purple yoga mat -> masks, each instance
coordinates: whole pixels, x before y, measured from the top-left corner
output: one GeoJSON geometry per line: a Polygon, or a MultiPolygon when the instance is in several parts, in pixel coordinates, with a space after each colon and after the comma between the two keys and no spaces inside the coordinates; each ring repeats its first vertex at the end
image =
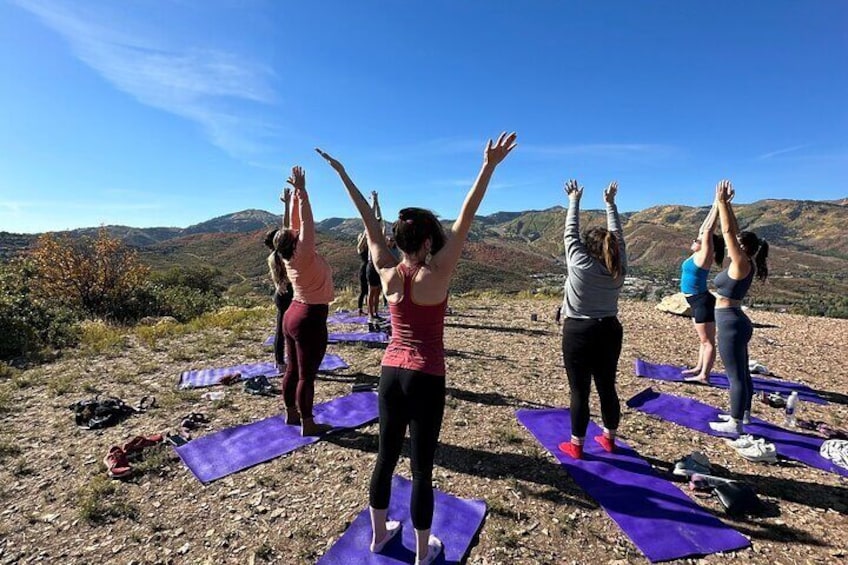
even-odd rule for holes
{"type": "MultiPolygon", "coordinates": [[[[300,426],[286,425],[284,416],[278,415],[255,422],[227,429],[195,439],[175,449],[183,461],[201,482],[208,483],[233,473],[273,459],[306,445],[319,441],[320,437],[301,437],[300,426]]],[[[334,429],[355,428],[376,420],[378,416],[377,394],[372,392],[358,392],[314,406],[314,415],[316,422],[332,424],[334,429]]]]}
{"type": "MultiPolygon", "coordinates": [[[[371,553],[369,548],[372,532],[369,512],[367,508],[357,516],[343,535],[318,562],[319,565],[386,565],[409,564],[414,562],[416,545],[409,507],[412,482],[395,475],[392,482],[392,494],[388,513],[389,519],[402,521],[402,529],[399,535],[388,543],[380,554],[371,553]]],[[[458,565],[465,558],[481,527],[486,513],[486,504],[481,500],[462,499],[434,490],[435,505],[431,533],[443,542],[444,550],[434,563],[458,565]]]]}
{"type": "MultiPolygon", "coordinates": [[[[356,314],[351,311],[340,311],[329,315],[328,322],[333,323],[367,324],[369,320],[368,315],[360,315],[356,314]]],[[[379,316],[385,319],[390,319],[390,314],[387,312],[380,312],[379,316]]]]}
{"type": "MultiPolygon", "coordinates": [[[[828,404],[828,402],[807,386],[799,383],[752,376],[753,385],[755,393],[767,392],[768,393],[777,392],[787,398],[792,391],[798,392],[799,400],[821,404],[828,404]]],[[[657,380],[683,382],[684,378],[682,372],[684,368],[670,365],[656,364],[639,359],[635,360],[635,371],[638,376],[657,380]]],[[[729,385],[728,378],[725,374],[717,373],[710,373],[710,386],[727,389],[729,385]]]]}
{"type": "MultiPolygon", "coordinates": [[[[722,411],[693,399],[657,392],[649,387],[628,400],[626,405],[637,410],[692,429],[715,436],[726,437],[727,435],[712,430],[709,426],[709,422],[718,420],[718,414],[722,411]]],[[[790,431],[752,416],[750,424],[745,425],[745,433],[764,438],[775,445],[778,455],[804,463],[812,467],[844,476],[848,476],[848,470],[840,467],[820,455],[819,450],[825,439],[814,436],[790,431]]]]}
{"type": "Polygon", "coordinates": [[[541,410],[518,410],[516,414],[518,419],[555,458],[567,469],[574,481],[602,506],[607,513],[650,561],[657,562],[735,550],[750,546],[750,541],[697,504],[670,482],[656,475],[653,469],[630,447],[618,440],[616,453],[607,453],[592,438],[603,431],[590,421],[583,460],[575,460],[560,451],[557,445],[570,439],[570,414],[568,409],[545,409],[541,410]]]}
{"type": "MultiPolygon", "coordinates": [[[[274,378],[278,376],[275,363],[263,362],[259,363],[245,364],[222,368],[187,371],[180,374],[178,387],[182,389],[207,387],[218,384],[221,378],[231,374],[240,373],[242,381],[258,375],[264,375],[269,378],[274,378]]],[[[325,372],[348,368],[347,363],[337,354],[326,353],[319,368],[319,372],[325,372]]]]}
{"type": "Polygon", "coordinates": [[[387,334],[383,332],[331,332],[328,337],[328,343],[353,342],[380,343],[388,343],[389,339],[387,334]]]}

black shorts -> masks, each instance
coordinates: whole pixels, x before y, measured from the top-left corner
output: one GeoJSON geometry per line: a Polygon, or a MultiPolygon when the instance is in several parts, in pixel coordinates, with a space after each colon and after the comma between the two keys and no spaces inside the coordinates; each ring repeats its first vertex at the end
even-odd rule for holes
{"type": "Polygon", "coordinates": [[[685,297],[691,309],[691,313],[695,323],[715,323],[715,310],[716,298],[711,292],[704,292],[702,293],[685,297]]]}
{"type": "Polygon", "coordinates": [[[366,274],[369,286],[374,287],[380,287],[381,283],[379,273],[375,267],[372,262],[368,261],[366,268],[366,274]]]}

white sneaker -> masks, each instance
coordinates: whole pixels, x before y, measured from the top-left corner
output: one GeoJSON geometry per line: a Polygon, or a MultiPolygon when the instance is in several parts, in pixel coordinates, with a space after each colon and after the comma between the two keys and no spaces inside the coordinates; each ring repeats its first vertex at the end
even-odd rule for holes
{"type": "MultiPolygon", "coordinates": [[[[743,417],[742,421],[743,425],[747,425],[751,423],[750,416],[750,411],[746,411],[743,413],[743,417]]],[[[721,421],[729,421],[732,417],[728,414],[719,414],[717,418],[721,421]]]]}
{"type": "Polygon", "coordinates": [[[437,537],[430,535],[428,542],[428,552],[425,558],[419,560],[416,557],[415,565],[429,565],[435,561],[443,549],[443,544],[437,537]]]}
{"type": "Polygon", "coordinates": [[[749,434],[739,436],[736,440],[726,440],[727,444],[735,449],[742,449],[747,448],[753,445],[756,441],[753,436],[749,434]]]}
{"type": "Polygon", "coordinates": [[[775,463],[777,461],[777,457],[776,449],[773,443],[766,443],[764,439],[754,440],[753,445],[743,448],[737,449],[737,452],[744,458],[750,461],[757,462],[775,463]]]}

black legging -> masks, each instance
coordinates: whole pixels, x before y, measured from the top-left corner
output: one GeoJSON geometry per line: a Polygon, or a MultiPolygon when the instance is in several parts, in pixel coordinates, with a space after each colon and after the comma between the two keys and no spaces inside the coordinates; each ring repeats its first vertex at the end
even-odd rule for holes
{"type": "Polygon", "coordinates": [[[363,308],[363,304],[368,296],[369,288],[368,280],[367,275],[367,262],[363,262],[360,266],[359,272],[360,292],[358,300],[358,310],[361,312],[363,308]]]}
{"type": "Polygon", "coordinates": [[[282,365],[286,363],[285,356],[285,341],[283,333],[283,317],[286,311],[292,302],[293,292],[291,284],[287,282],[285,293],[281,294],[275,291],[274,298],[276,309],[275,341],[274,346],[275,361],[277,365],[282,365]]]}
{"type": "Polygon", "coordinates": [[[369,500],[371,507],[378,509],[388,509],[391,492],[391,479],[400,456],[407,425],[410,432],[410,455],[413,481],[410,506],[413,528],[421,530],[429,529],[432,522],[434,502],[432,483],[432,469],[445,406],[445,378],[411,370],[382,366],[379,388],[379,421],[380,429],[378,457],[371,477],[369,500]]]}
{"type": "Polygon", "coordinates": [[[622,346],[623,328],[616,317],[599,319],[585,319],[565,318],[562,345],[563,359],[570,386],[570,408],[572,435],[580,438],[585,437],[590,417],[589,400],[591,382],[593,375],[600,402],[600,406],[603,423],[607,429],[617,430],[620,420],[620,406],[615,384],[617,365],[622,346]]]}
{"type": "Polygon", "coordinates": [[[720,308],[715,310],[716,323],[718,332],[718,349],[728,377],[730,397],[730,414],[734,419],[743,420],[745,410],[750,412],[753,394],[753,383],[749,368],[749,360],[748,345],[753,333],[753,327],[750,320],[741,308],[720,308]]]}

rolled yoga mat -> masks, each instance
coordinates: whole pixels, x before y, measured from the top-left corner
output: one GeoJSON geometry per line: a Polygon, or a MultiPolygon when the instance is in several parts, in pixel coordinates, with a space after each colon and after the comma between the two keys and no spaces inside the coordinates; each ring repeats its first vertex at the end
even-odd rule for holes
{"type": "MultiPolygon", "coordinates": [[[[371,553],[369,548],[372,532],[368,508],[359,513],[343,535],[318,562],[318,565],[387,565],[410,564],[414,562],[416,545],[409,507],[411,491],[411,482],[399,476],[393,476],[392,491],[388,514],[389,519],[402,522],[402,531],[378,554],[371,553]]],[[[435,563],[457,565],[465,559],[482,525],[486,512],[486,505],[483,501],[458,498],[434,489],[434,511],[431,534],[439,538],[444,544],[443,554],[436,559],[435,563]]]]}
{"type": "Polygon", "coordinates": [[[570,439],[570,410],[564,409],[520,410],[516,412],[517,418],[566,469],[575,482],[591,496],[619,526],[625,534],[650,561],[655,562],[714,554],[749,547],[750,541],[697,504],[670,482],[656,475],[652,467],[631,448],[618,439],[616,453],[607,453],[593,438],[603,431],[590,421],[582,460],[576,460],[561,452],[557,445],[570,439]]]}
{"type": "MultiPolygon", "coordinates": [[[[207,387],[219,384],[220,380],[228,375],[240,374],[242,381],[255,376],[264,375],[270,379],[279,376],[275,363],[267,362],[259,363],[243,364],[230,367],[185,371],[180,374],[178,387],[182,389],[207,387]]],[[[319,372],[325,372],[348,368],[347,363],[337,354],[326,353],[319,367],[319,372]]]]}
{"type": "MultiPolygon", "coordinates": [[[[765,392],[769,393],[776,392],[787,398],[792,391],[798,392],[799,400],[821,404],[828,404],[828,402],[807,386],[799,383],[752,376],[753,385],[755,393],[765,392]]],[[[678,382],[683,382],[685,377],[682,373],[683,367],[651,363],[637,358],[635,362],[635,371],[637,376],[658,380],[678,382]]],[[[727,389],[729,385],[728,378],[725,374],[717,373],[710,373],[710,386],[727,389]]]]}
{"type": "MultiPolygon", "coordinates": [[[[628,406],[644,413],[708,434],[721,437],[729,436],[712,430],[708,422],[717,421],[720,410],[695,400],[655,391],[650,387],[626,401],[628,406]]],[[[751,417],[751,423],[744,426],[745,433],[764,438],[768,442],[773,443],[779,456],[801,462],[812,467],[844,476],[848,476],[848,470],[840,467],[820,455],[819,450],[825,439],[788,430],[757,418],[751,417]]]]}
{"type": "MultiPolygon", "coordinates": [[[[300,426],[285,424],[285,416],[278,415],[255,422],[227,429],[195,439],[175,449],[183,461],[201,482],[208,483],[236,472],[270,460],[320,440],[320,436],[301,437],[300,426]]],[[[358,392],[314,406],[315,422],[331,424],[335,430],[358,427],[378,419],[377,394],[372,392],[358,392]]]]}

